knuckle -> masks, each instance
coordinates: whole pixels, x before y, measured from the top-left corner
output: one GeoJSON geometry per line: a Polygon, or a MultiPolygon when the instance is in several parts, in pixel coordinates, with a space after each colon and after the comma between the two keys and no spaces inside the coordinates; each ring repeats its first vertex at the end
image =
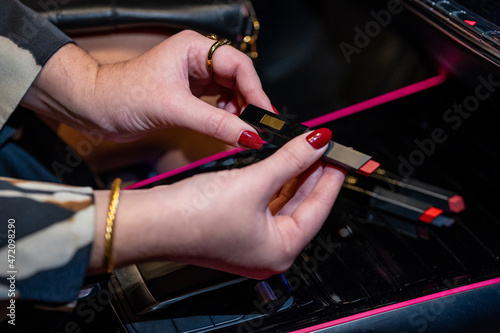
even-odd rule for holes
{"type": "Polygon", "coordinates": [[[242,52],[238,51],[238,55],[239,55],[241,59],[240,62],[241,66],[245,67],[246,68],[251,68],[253,71],[254,67],[254,64],[251,58],[246,55],[242,52]]]}
{"type": "Polygon", "coordinates": [[[206,124],[207,124],[208,128],[208,133],[212,136],[217,138],[221,135],[223,127],[224,119],[224,115],[220,112],[213,112],[208,116],[206,124]]]}
{"type": "Polygon", "coordinates": [[[305,170],[309,166],[309,162],[303,158],[294,150],[288,149],[284,149],[282,153],[283,153],[283,158],[285,163],[290,165],[298,170],[305,170]]]}
{"type": "Polygon", "coordinates": [[[224,133],[224,131],[226,120],[226,115],[222,112],[214,112],[210,114],[206,120],[206,123],[208,127],[207,131],[209,135],[214,137],[217,138],[221,138],[224,133]]]}
{"type": "Polygon", "coordinates": [[[333,204],[333,203],[332,199],[327,196],[320,194],[316,193],[313,193],[309,194],[309,197],[316,202],[317,205],[319,205],[326,210],[330,210],[333,204]]]}
{"type": "Polygon", "coordinates": [[[253,87],[249,89],[246,92],[246,96],[244,96],[250,100],[257,100],[260,96],[262,92],[262,88],[260,86],[258,87],[253,87]]]}
{"type": "Polygon", "coordinates": [[[185,29],[177,33],[178,36],[183,37],[187,37],[198,36],[201,35],[193,30],[189,29],[185,29]]]}

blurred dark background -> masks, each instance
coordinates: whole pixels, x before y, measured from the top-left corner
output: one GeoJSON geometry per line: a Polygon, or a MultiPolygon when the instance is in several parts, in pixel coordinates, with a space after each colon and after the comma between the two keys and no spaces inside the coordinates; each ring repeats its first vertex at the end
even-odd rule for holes
{"type": "Polygon", "coordinates": [[[369,11],[387,10],[387,1],[353,1],[343,0],[333,1],[323,0],[311,2],[298,0],[284,1],[271,1],[257,0],[253,2],[261,27],[258,40],[259,58],[256,65],[265,89],[274,105],[279,109],[285,108],[290,114],[299,114],[301,119],[308,120],[318,115],[327,113],[435,75],[437,71],[435,63],[405,30],[401,25],[407,14],[404,9],[400,14],[392,16],[388,25],[380,30],[359,53],[353,53],[349,63],[339,45],[344,42],[354,46],[355,26],[364,30],[366,23],[374,20],[369,11]]]}

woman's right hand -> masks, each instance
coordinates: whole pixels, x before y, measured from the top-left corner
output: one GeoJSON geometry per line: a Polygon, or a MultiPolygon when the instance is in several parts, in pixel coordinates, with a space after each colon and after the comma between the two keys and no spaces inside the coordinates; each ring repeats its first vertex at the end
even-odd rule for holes
{"type": "Polygon", "coordinates": [[[207,69],[207,55],[214,41],[194,31],[185,30],[173,35],[138,57],[119,63],[101,65],[91,56],[74,44],[66,44],[54,54],[43,68],[35,81],[22,100],[23,105],[41,114],[80,130],[98,130],[103,137],[115,141],[129,141],[159,129],[175,127],[188,128],[215,138],[227,144],[250,148],[260,148],[262,141],[253,128],[241,120],[237,115],[249,103],[270,111],[273,107],[264,91],[251,59],[244,53],[231,46],[223,45],[213,54],[213,72],[207,69]],[[203,101],[200,96],[222,96],[217,107],[203,101]]]}
{"type": "MultiPolygon", "coordinates": [[[[216,269],[254,278],[263,278],[288,269],[305,245],[316,235],[329,213],[343,182],[344,173],[318,160],[324,152],[331,135],[329,130],[322,129],[295,138],[265,160],[243,168],[197,175],[169,186],[160,186],[146,190],[128,190],[122,191],[115,224],[113,257],[118,266],[153,260],[179,261],[216,269]],[[294,185],[294,190],[289,192],[290,186],[290,180],[294,185]]],[[[104,227],[109,200],[107,191],[98,191],[96,195],[97,217],[97,230],[91,259],[90,272],[104,271],[103,260],[104,227]]]]}

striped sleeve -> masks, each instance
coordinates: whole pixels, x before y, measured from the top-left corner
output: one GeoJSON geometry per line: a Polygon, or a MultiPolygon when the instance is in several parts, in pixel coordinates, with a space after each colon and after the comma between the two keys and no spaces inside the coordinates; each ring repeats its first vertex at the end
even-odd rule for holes
{"type": "Polygon", "coordinates": [[[14,110],[42,68],[48,60],[58,49],[72,40],[39,14],[25,6],[17,0],[0,0],[0,129],[4,125],[10,115],[14,110]]]}
{"type": "Polygon", "coordinates": [[[93,192],[90,187],[75,187],[57,184],[0,178],[0,300],[7,300],[12,298],[54,303],[68,303],[76,299],[84,279],[94,235],[94,207],[93,192]],[[9,277],[14,277],[15,283],[14,296],[11,291],[9,277]]]}

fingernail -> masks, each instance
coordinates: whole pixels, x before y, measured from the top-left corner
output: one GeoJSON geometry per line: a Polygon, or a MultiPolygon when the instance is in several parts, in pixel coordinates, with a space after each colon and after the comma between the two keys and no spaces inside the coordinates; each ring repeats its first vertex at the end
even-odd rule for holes
{"type": "Polygon", "coordinates": [[[220,109],[224,109],[224,108],[228,102],[230,100],[226,97],[228,96],[220,96],[217,101],[217,107],[222,108],[220,109]]]}
{"type": "Polygon", "coordinates": [[[272,106],[273,110],[276,114],[280,114],[279,113],[275,106],[273,105],[272,106]]]}
{"type": "Polygon", "coordinates": [[[238,144],[246,147],[256,149],[260,149],[263,145],[263,141],[260,136],[256,133],[251,131],[245,130],[247,131],[242,132],[238,140],[238,144]]]}
{"type": "Polygon", "coordinates": [[[331,164],[327,164],[327,167],[330,167],[335,169],[339,171],[345,176],[347,176],[348,172],[349,171],[340,167],[335,166],[331,164]]]}
{"type": "Polygon", "coordinates": [[[327,144],[329,144],[328,143],[332,137],[332,135],[331,131],[327,128],[322,128],[314,131],[308,135],[307,135],[306,139],[313,148],[317,149],[321,148],[327,144]]]}

